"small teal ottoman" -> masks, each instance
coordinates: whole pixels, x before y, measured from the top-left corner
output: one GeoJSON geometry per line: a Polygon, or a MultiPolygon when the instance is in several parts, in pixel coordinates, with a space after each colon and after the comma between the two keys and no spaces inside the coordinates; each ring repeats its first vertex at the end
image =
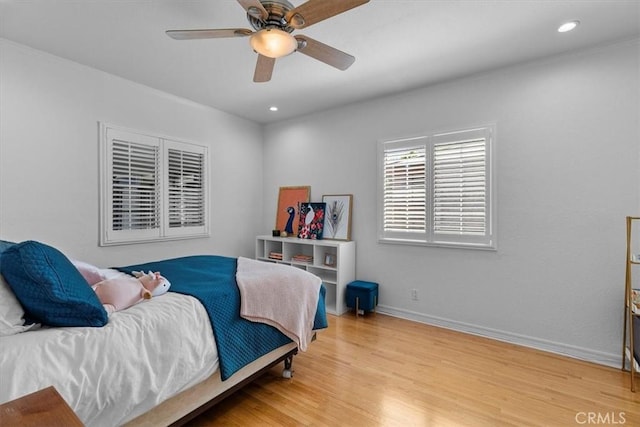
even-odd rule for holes
{"type": "Polygon", "coordinates": [[[378,283],[358,280],[348,283],[346,292],[347,298],[347,307],[354,308],[357,316],[360,310],[365,311],[375,311],[378,301],[378,283]]]}

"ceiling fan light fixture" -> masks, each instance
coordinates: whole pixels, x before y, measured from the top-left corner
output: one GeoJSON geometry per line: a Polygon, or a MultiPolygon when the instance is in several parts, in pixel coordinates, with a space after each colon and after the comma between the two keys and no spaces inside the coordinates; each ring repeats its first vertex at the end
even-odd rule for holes
{"type": "Polygon", "coordinates": [[[298,46],[298,42],[292,35],[285,31],[275,28],[267,28],[254,33],[250,38],[250,43],[254,51],[264,56],[272,58],[278,58],[286,56],[294,52],[298,46]]]}

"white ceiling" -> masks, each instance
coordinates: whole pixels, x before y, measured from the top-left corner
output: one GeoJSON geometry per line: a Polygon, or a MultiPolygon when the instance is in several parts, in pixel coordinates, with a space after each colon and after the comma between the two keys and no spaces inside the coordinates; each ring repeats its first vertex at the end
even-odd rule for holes
{"type": "MultiPolygon", "coordinates": [[[[60,56],[184,98],[263,123],[285,119],[349,103],[432,84],[568,51],[640,37],[640,0],[373,0],[364,5],[294,33],[304,34],[355,56],[357,61],[347,71],[340,71],[299,53],[278,60],[270,83],[254,83],[252,79],[257,55],[251,49],[247,38],[175,41],[164,34],[166,29],[250,28],[245,12],[235,0],[0,0],[0,37],[60,56]],[[573,32],[561,34],[555,30],[563,21],[578,19],[582,24],[573,32]],[[267,109],[275,104],[281,109],[275,114],[267,109]]],[[[303,4],[303,0],[293,0],[294,7],[303,4]]]]}

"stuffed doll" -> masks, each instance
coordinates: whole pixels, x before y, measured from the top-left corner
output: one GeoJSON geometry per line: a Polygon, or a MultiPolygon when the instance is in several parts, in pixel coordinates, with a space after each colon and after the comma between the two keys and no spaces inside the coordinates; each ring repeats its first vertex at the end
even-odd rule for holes
{"type": "Polygon", "coordinates": [[[158,273],[159,272],[153,273],[150,270],[147,274],[142,271],[132,271],[132,273],[135,277],[140,279],[145,276],[152,276],[156,275],[158,278],[162,279],[158,285],[151,292],[153,297],[160,296],[168,291],[171,285],[169,281],[158,273]]]}
{"type": "Polygon", "coordinates": [[[152,293],[159,287],[163,288],[163,283],[168,281],[158,273],[150,273],[140,275],[138,278],[123,274],[102,281],[92,286],[107,313],[111,314],[116,311],[120,311],[132,306],[145,299],[150,299],[153,295],[152,293]]]}

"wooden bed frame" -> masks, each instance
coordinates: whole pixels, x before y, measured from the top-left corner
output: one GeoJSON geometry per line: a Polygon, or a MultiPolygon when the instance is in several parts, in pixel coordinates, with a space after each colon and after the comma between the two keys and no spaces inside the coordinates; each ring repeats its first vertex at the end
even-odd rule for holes
{"type": "Polygon", "coordinates": [[[219,369],[213,373],[209,378],[194,386],[181,392],[145,413],[125,424],[126,427],[147,427],[170,426],[181,426],[209,409],[228,396],[254,380],[280,362],[284,361],[285,367],[283,373],[284,377],[290,377],[292,358],[299,351],[295,343],[288,343],[255,360],[241,369],[225,381],[221,381],[219,369]]]}

